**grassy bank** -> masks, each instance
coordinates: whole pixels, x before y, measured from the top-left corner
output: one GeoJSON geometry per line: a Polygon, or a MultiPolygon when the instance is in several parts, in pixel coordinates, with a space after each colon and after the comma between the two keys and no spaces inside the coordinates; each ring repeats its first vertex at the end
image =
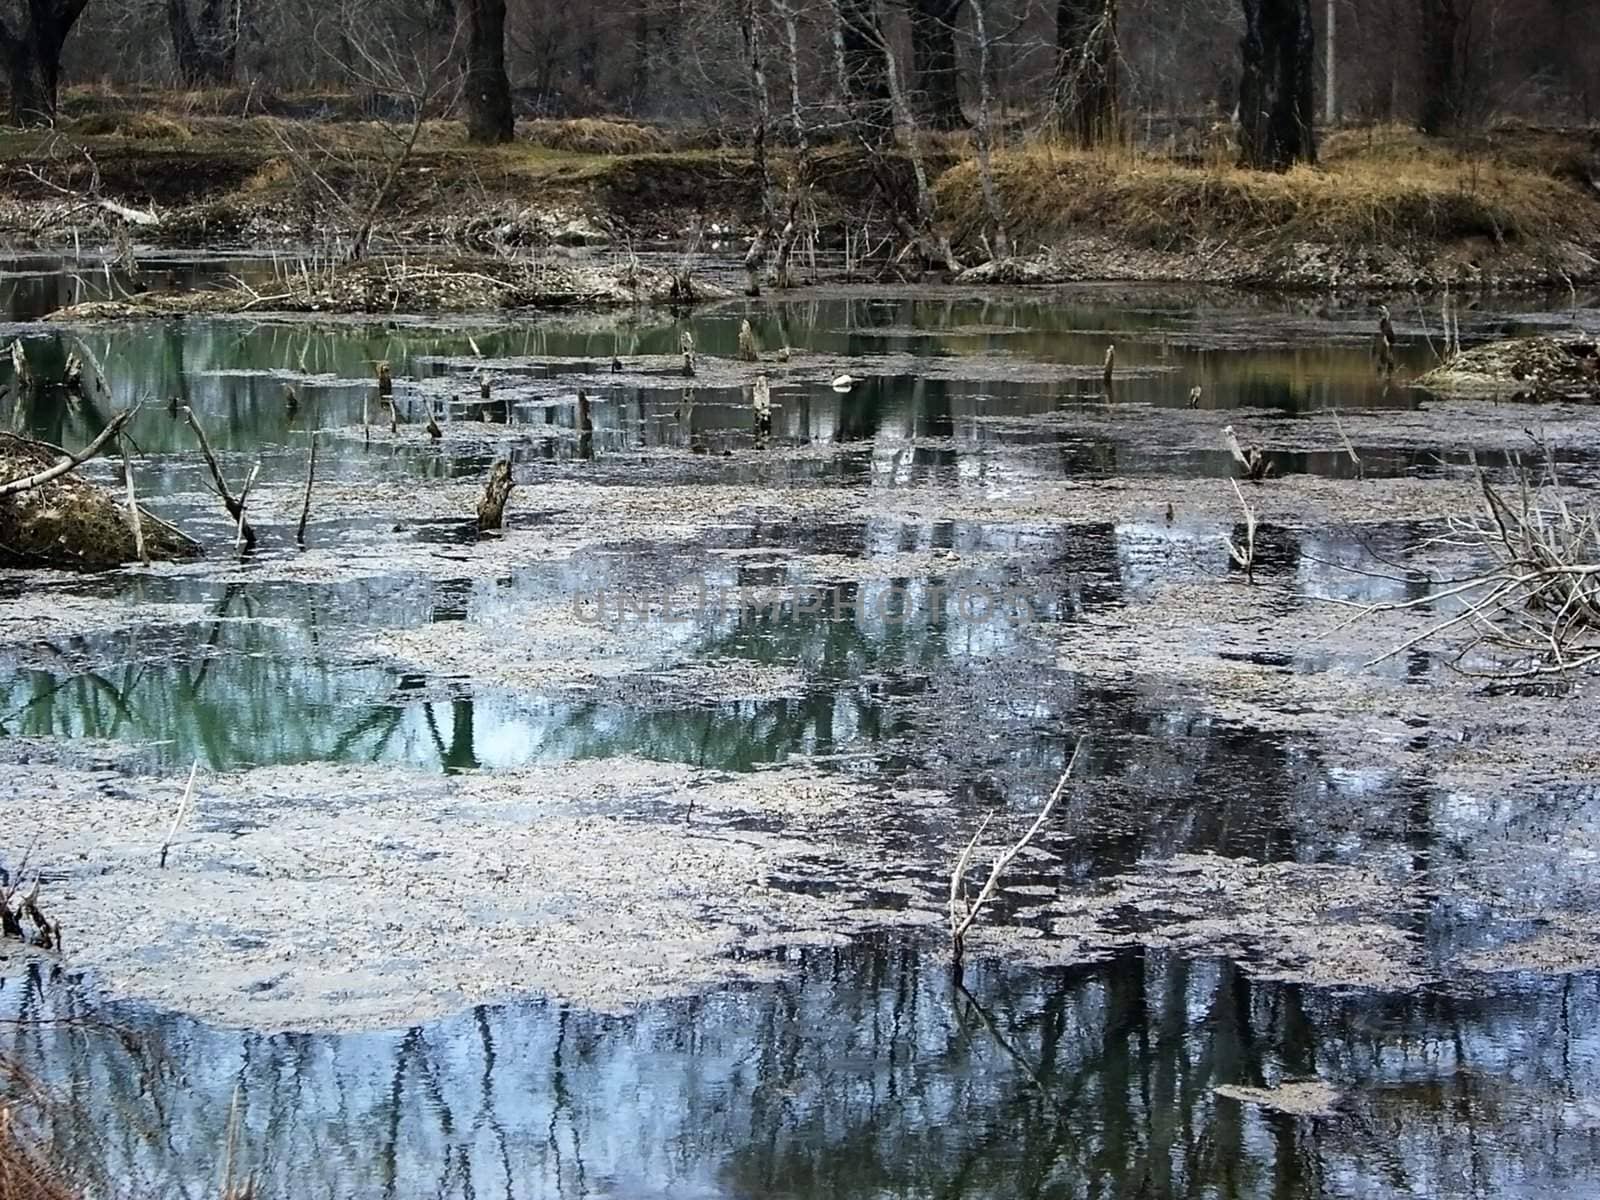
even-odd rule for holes
{"type": "MultiPolygon", "coordinates": [[[[1284,256],[1312,249],[1347,271],[1404,265],[1460,278],[1477,272],[1594,278],[1600,246],[1600,190],[1588,182],[1587,145],[1581,136],[1529,134],[1488,141],[1462,153],[1404,130],[1336,134],[1327,141],[1321,165],[1278,174],[1242,170],[1224,160],[1198,164],[1123,151],[1086,152],[1045,144],[996,155],[993,172],[1014,240],[1020,247],[1070,247],[1077,238],[1100,237],[1132,249],[1177,256],[1214,256],[1219,270],[1245,256],[1270,270],[1285,271],[1284,256]]],[[[938,201],[958,246],[971,246],[988,225],[976,163],[966,161],[938,180],[938,201]]]]}
{"type": "MultiPolygon", "coordinates": [[[[1403,129],[1342,132],[1326,138],[1321,166],[1276,174],[1239,170],[1221,148],[1210,162],[1120,150],[1090,153],[1040,141],[995,154],[995,177],[1013,247],[1036,261],[1010,277],[1029,279],[1153,279],[1293,286],[1509,286],[1600,280],[1600,149],[1593,134],[1507,130],[1464,145],[1430,141],[1403,129]]],[[[161,224],[137,231],[140,239],[176,244],[308,242],[348,232],[348,218],[328,195],[358,197],[374,189],[397,145],[397,126],[363,118],[348,97],[302,97],[276,101],[278,114],[227,115],[227,94],[196,92],[145,105],[125,97],[73,96],[56,131],[0,131],[0,227],[16,238],[110,240],[118,221],[73,200],[89,192],[163,214],[161,224]]],[[[713,130],[668,128],[621,120],[522,121],[511,146],[473,147],[458,121],[427,121],[379,219],[379,238],[481,249],[559,241],[629,244],[681,239],[690,228],[723,229],[724,249],[737,250],[760,218],[760,180],[746,149],[718,145],[713,130]]],[[[824,248],[865,232],[895,253],[897,241],[861,150],[837,144],[815,152],[812,200],[802,219],[824,248]]],[[[966,262],[979,261],[993,236],[968,138],[941,134],[925,144],[940,221],[966,262]]],[[[774,176],[789,179],[797,164],[779,146],[771,153],[774,176]]]]}

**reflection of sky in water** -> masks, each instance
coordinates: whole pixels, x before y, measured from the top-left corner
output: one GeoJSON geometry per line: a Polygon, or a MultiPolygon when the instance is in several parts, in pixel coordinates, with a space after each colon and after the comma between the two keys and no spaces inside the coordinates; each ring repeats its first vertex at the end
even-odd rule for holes
{"type": "Polygon", "coordinates": [[[47,1084],[76,1080],[55,1102],[62,1154],[145,1194],[213,1195],[230,1111],[238,1110],[238,1164],[270,1195],[317,1197],[615,1196],[736,1198],[781,1195],[836,1197],[1093,1195],[1095,1181],[1141,1180],[1142,1193],[1309,1200],[1313,1197],[1580,1196],[1600,1165],[1594,1140],[1600,982],[1593,977],[1378,1000],[1247,980],[1231,965],[1131,950],[1108,962],[1048,971],[968,969],[969,995],[953,994],[943,956],[861,946],[787,955],[787,980],[647,1006],[629,1017],[594,1016],[535,1001],[479,1008],[411,1030],[346,1036],[237,1033],[124,1005],[104,1010],[66,981],[35,987],[13,977],[0,992],[8,1053],[47,1084]],[[1315,1072],[1342,1091],[1339,1117],[1298,1122],[1213,1096],[1214,1085],[1273,1083],[1315,1072]],[[126,1040],[55,1022],[108,1017],[133,1035],[126,1040]],[[160,1127],[128,1126],[125,1116],[156,1103],[160,1127]]]}

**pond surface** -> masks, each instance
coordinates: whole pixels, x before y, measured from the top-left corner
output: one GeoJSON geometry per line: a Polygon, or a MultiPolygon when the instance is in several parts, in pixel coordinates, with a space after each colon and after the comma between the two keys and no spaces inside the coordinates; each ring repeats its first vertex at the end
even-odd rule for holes
{"type": "MultiPolygon", "coordinates": [[[[446,774],[630,757],[742,774],[802,759],[888,787],[941,787],[976,809],[1032,810],[1059,774],[1079,732],[1091,728],[1098,805],[1046,856],[1018,868],[1023,885],[1092,880],[1177,852],[1336,864],[1359,850],[1408,862],[1448,851],[1447,785],[1425,776],[1343,771],[1314,736],[1258,728],[1138,679],[1082,676],[1046,648],[1050,628],[1116,614],[1169,574],[1226,575],[1227,551],[1182,513],[1184,489],[1233,474],[1228,450],[1117,421],[1119,411],[1184,410],[1197,383],[1201,409],[1290,423],[1330,409],[1410,411],[1423,399],[1375,371],[1366,304],[1133,293],[839,297],[720,307],[682,322],[653,312],[445,322],[227,320],[11,330],[45,374],[86,348],[107,388],[79,403],[58,395],[16,412],[22,429],[59,445],[81,446],[116,408],[144,403],[132,427],[140,498],[208,543],[202,563],[76,579],[0,575],[0,598],[140,606],[141,619],[0,646],[0,735],[125,742],[159,772],[386,761],[446,774]],[[865,521],[712,522],[690,533],[624,528],[593,551],[502,569],[474,561],[470,506],[443,516],[423,495],[474,484],[497,456],[513,460],[520,486],[679,487],[835,488],[857,493],[1027,489],[1069,479],[1170,484],[1178,516],[1035,527],[906,511],[865,521]],[[203,422],[229,476],[295,494],[312,432],[320,439],[313,549],[400,535],[398,561],[327,579],[300,570],[291,499],[262,509],[257,555],[237,557],[181,408],[203,422]],[[693,609],[677,620],[618,615],[627,661],[595,677],[517,671],[558,637],[583,636],[597,598],[677,595],[700,585],[768,599],[800,584],[821,589],[817,604],[693,609]],[[746,387],[725,372],[745,316],[766,348],[791,347],[794,371],[773,370],[773,431],[756,436],[746,387]],[[1367,800],[1416,819],[1355,834],[1307,820],[1322,805],[1360,808],[1367,800]],[[1021,600],[1018,620],[998,620],[937,596],[946,587],[1021,600]],[[1108,416],[1096,435],[1062,429],[1049,414],[1075,408],[1108,416]],[[401,500],[378,514],[337,498],[380,486],[401,500]],[[684,328],[707,364],[693,380],[673,365],[684,328]],[[396,433],[372,382],[379,361],[394,371],[396,433]],[[577,388],[593,399],[593,439],[577,438],[577,388]],[[895,565],[913,551],[948,565],[932,574],[895,565]],[[1103,395],[1099,363],[1116,344],[1114,394],[1103,395]],[[846,392],[829,385],[844,359],[859,382],[846,392]],[[417,430],[432,412],[447,430],[436,444],[417,430]]],[[[229,1120],[263,1196],[639,1196],[1584,1196],[1600,1174],[1600,975],[1482,976],[1398,994],[1252,979],[1235,959],[1135,948],[1062,969],[975,962],[957,990],[938,939],[885,935],[844,946],[775,949],[785,977],[603,1015],[533,997],[387,1032],[301,1034],[225,1029],[102,994],[92,977],[24,965],[0,982],[7,1051],[61,1097],[43,1120],[53,1150],[104,1171],[107,1194],[217,1195],[229,1120]],[[1333,1116],[1292,1115],[1215,1095],[1216,1085],[1267,1086],[1316,1077],[1342,1094],[1333,1116]]],[[[1401,557],[1426,531],[1394,518],[1277,537],[1263,566],[1305,594],[1367,602],[1417,595],[1405,581],[1329,570],[1363,552],[1401,557]]],[[[125,280],[44,261],[10,263],[0,300],[19,323],[125,280]]],[[[1365,479],[1444,476],[1467,460],[1457,446],[1357,443],[1365,479]]],[[[1342,449],[1272,453],[1278,474],[1353,480],[1359,470],[1342,449]]],[[[1529,303],[1466,314],[1468,338],[1544,326],[1552,317],[1529,303]]],[[[146,265],[160,286],[215,286],[239,264],[180,260],[146,265]]],[[[1425,941],[1471,940],[1486,918],[1438,911],[1415,920],[1425,941]]],[[[1397,313],[1407,369],[1429,363],[1427,315],[1397,313]]],[[[1282,656],[1286,685],[1334,653],[1314,648],[1282,656]]],[[[1432,664],[1416,655],[1382,667],[1391,677],[1428,679],[1432,664]]],[[[912,817],[884,837],[944,845],[912,817]]],[[[512,528],[537,528],[550,514],[512,502],[512,528]]]]}

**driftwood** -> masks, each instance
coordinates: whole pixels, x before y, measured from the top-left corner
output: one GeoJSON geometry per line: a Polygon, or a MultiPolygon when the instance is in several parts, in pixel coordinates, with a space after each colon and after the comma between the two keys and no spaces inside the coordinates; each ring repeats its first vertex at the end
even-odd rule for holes
{"type": "Polygon", "coordinates": [[[514,484],[510,460],[502,459],[496,461],[491,468],[484,495],[477,508],[478,531],[483,532],[499,530],[503,527],[505,509],[514,484]]]}

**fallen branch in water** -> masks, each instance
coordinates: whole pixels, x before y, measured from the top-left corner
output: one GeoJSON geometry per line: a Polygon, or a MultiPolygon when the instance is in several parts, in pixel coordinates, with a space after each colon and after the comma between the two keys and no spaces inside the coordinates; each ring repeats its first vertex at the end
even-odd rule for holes
{"type": "Polygon", "coordinates": [[[117,415],[95,439],[83,450],[69,456],[48,469],[34,474],[0,484],[0,499],[21,493],[46,484],[72,471],[97,455],[112,438],[116,437],[139,409],[140,405],[136,404],[117,415]]]}
{"type": "Polygon", "coordinates": [[[975,849],[990,821],[987,817],[959,857],[951,875],[948,907],[953,964],[959,977],[964,951],[965,937],[985,906],[994,896],[1004,872],[1040,831],[1063,794],[1081,753],[1084,742],[1080,739],[1054,790],[1023,837],[998,857],[976,899],[969,901],[965,893],[966,875],[975,849]]]}

